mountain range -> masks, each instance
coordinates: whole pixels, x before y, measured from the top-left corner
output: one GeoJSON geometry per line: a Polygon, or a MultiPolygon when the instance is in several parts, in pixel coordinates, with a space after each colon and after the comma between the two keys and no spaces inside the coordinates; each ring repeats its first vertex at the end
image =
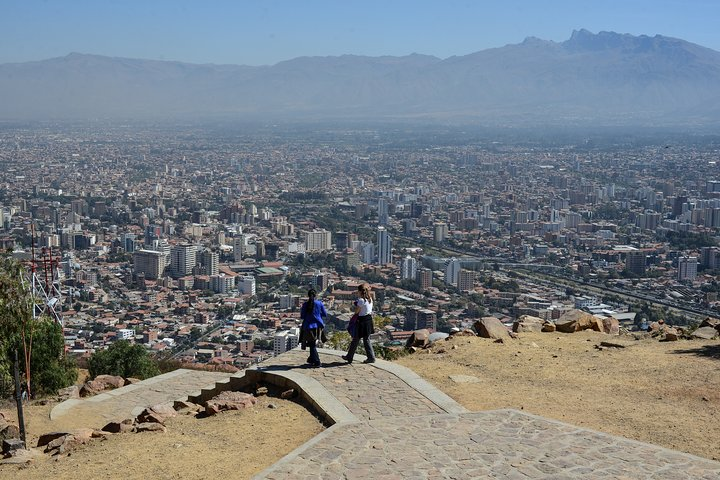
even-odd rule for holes
{"type": "Polygon", "coordinates": [[[352,55],[329,57],[301,57],[268,66],[215,65],[120,58],[75,53],[42,61],[0,64],[0,120],[53,119],[260,119],[327,120],[350,119],[397,119],[480,123],[502,125],[542,123],[560,125],[585,124],[707,125],[720,122],[720,52],[675,38],[577,30],[566,41],[556,42],[530,37],[519,43],[443,59],[425,55],[367,57],[352,55]]]}

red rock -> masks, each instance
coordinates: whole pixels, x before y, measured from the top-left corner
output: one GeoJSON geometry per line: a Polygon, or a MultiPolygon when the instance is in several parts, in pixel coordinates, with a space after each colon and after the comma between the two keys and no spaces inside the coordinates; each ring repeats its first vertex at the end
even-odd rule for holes
{"type": "Polygon", "coordinates": [[[124,433],[132,431],[134,422],[134,420],[130,419],[126,419],[121,422],[111,422],[104,426],[101,430],[112,433],[124,433]]]}
{"type": "Polygon", "coordinates": [[[667,341],[677,341],[679,338],[679,333],[676,328],[668,327],[664,328],[665,336],[664,340],[667,341]]]}
{"type": "Polygon", "coordinates": [[[615,317],[603,318],[603,331],[608,334],[613,335],[619,335],[620,331],[619,321],[615,317]]]}
{"type": "Polygon", "coordinates": [[[126,384],[123,378],[119,376],[105,375],[98,375],[94,380],[94,381],[103,383],[105,385],[104,389],[114,389],[123,387],[126,384]]]}
{"type": "Polygon", "coordinates": [[[151,411],[164,417],[165,418],[171,418],[177,416],[177,413],[173,406],[168,403],[158,404],[151,407],[150,408],[151,411]]]}
{"type": "Polygon", "coordinates": [[[718,332],[715,328],[708,326],[696,329],[691,335],[692,338],[703,339],[709,339],[707,340],[713,339],[718,336],[718,332]]]}
{"type": "Polygon", "coordinates": [[[544,320],[538,317],[527,315],[523,315],[518,318],[518,320],[513,323],[512,331],[518,333],[537,332],[541,332],[544,320]]]}
{"type": "Polygon", "coordinates": [[[101,382],[93,381],[92,380],[85,383],[81,388],[79,393],[82,398],[96,395],[102,392],[105,388],[105,384],[101,382]]]}
{"type": "Polygon", "coordinates": [[[80,388],[76,385],[72,385],[72,386],[62,389],[58,391],[58,397],[61,402],[68,399],[75,399],[80,398],[80,388]]]}
{"type": "Polygon", "coordinates": [[[708,327],[712,327],[716,329],[720,326],[720,319],[712,317],[706,317],[700,324],[698,328],[708,327]]]}
{"type": "Polygon", "coordinates": [[[480,337],[496,339],[509,337],[509,331],[500,321],[500,320],[494,317],[484,317],[475,322],[474,327],[480,337]]]}
{"type": "Polygon", "coordinates": [[[164,424],[165,420],[165,417],[152,411],[153,410],[145,409],[137,418],[137,424],[146,423],[155,423],[164,424]]]}
{"type": "Polygon", "coordinates": [[[128,377],[130,378],[125,378],[125,385],[132,385],[141,382],[142,380],[136,378],[128,377]]]}
{"type": "Polygon", "coordinates": [[[429,338],[430,332],[426,329],[421,329],[413,332],[406,342],[406,348],[414,347],[423,348],[429,345],[429,338]]]}
{"type": "Polygon", "coordinates": [[[17,438],[20,436],[19,426],[18,428],[16,425],[3,423],[0,426],[0,440],[7,440],[17,438]]]}
{"type": "Polygon", "coordinates": [[[550,322],[546,322],[548,323],[544,323],[541,330],[543,332],[554,332],[556,331],[556,327],[554,323],[550,322]]]}

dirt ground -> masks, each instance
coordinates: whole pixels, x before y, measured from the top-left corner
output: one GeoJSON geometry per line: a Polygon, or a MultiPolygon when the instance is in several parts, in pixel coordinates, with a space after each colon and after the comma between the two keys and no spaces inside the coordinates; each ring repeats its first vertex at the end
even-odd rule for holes
{"type": "MultiPolygon", "coordinates": [[[[94,440],[65,456],[53,457],[41,456],[28,466],[0,465],[0,478],[12,478],[17,480],[54,478],[58,480],[121,478],[126,480],[223,478],[232,479],[246,479],[273,464],[283,456],[324,430],[322,423],[303,406],[292,401],[262,396],[253,408],[240,411],[224,412],[216,416],[201,419],[190,416],[181,416],[167,420],[167,433],[116,434],[105,440],[94,440]],[[271,403],[277,408],[270,408],[271,403]]],[[[55,430],[48,417],[52,405],[32,405],[26,413],[29,436],[35,442],[39,434],[55,430]]],[[[3,411],[15,415],[15,411],[3,407],[3,411]]]]}
{"type": "Polygon", "coordinates": [[[601,350],[595,348],[601,341],[617,339],[600,333],[587,331],[573,334],[549,333],[521,334],[520,338],[500,343],[477,337],[459,337],[433,345],[431,349],[404,357],[397,362],[410,368],[471,411],[512,408],[597,430],[686,452],[720,461],[720,341],[692,341],[660,342],[651,339],[633,342],[632,347],[601,350]]]}

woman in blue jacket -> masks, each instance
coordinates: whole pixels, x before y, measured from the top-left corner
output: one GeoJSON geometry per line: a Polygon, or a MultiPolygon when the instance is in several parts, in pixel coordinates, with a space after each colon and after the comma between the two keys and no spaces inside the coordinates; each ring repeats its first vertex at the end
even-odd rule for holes
{"type": "Polygon", "coordinates": [[[313,288],[308,291],[308,299],[303,305],[301,309],[301,315],[302,323],[301,342],[304,348],[309,346],[310,354],[308,358],[308,363],[314,367],[320,367],[321,364],[317,350],[317,341],[321,339],[324,326],[324,319],[328,315],[322,302],[316,299],[316,292],[313,288]]]}

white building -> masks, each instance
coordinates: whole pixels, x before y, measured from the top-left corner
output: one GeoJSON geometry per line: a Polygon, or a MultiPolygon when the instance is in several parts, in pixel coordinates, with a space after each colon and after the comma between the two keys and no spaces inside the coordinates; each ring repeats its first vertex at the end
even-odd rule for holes
{"type": "Polygon", "coordinates": [[[196,262],[197,247],[194,245],[185,244],[183,245],[178,245],[171,248],[171,271],[174,277],[181,277],[191,274],[196,262]]]}
{"type": "Polygon", "coordinates": [[[117,332],[117,340],[131,340],[134,338],[135,334],[134,330],[130,329],[119,329],[117,332]]]}
{"type": "Polygon", "coordinates": [[[678,281],[692,281],[696,279],[697,275],[697,257],[689,257],[680,257],[678,260],[678,281]]]}
{"type": "Polygon", "coordinates": [[[256,281],[255,277],[250,275],[244,276],[239,278],[238,283],[238,289],[241,294],[254,296],[256,293],[256,281]]]}
{"type": "Polygon", "coordinates": [[[162,276],[166,266],[165,260],[165,256],[160,252],[148,250],[139,250],[134,252],[133,256],[134,266],[134,270],[136,274],[144,274],[147,279],[156,279],[162,276]]]}
{"type": "Polygon", "coordinates": [[[409,255],[402,259],[401,268],[401,278],[406,279],[415,280],[417,275],[417,260],[409,255]]]}
{"type": "Polygon", "coordinates": [[[331,250],[331,232],[323,229],[319,230],[314,230],[306,233],[305,248],[307,252],[331,250]]]}
{"type": "Polygon", "coordinates": [[[210,290],[216,293],[228,293],[234,289],[235,284],[234,277],[223,274],[217,274],[215,275],[211,275],[209,279],[210,281],[210,290]]]}
{"type": "Polygon", "coordinates": [[[461,269],[461,261],[453,257],[447,261],[445,271],[445,283],[449,285],[457,285],[459,276],[459,273],[461,269]]]}
{"type": "Polygon", "coordinates": [[[291,328],[293,329],[277,332],[274,337],[274,353],[276,356],[297,347],[299,340],[299,328],[291,328]]]}

